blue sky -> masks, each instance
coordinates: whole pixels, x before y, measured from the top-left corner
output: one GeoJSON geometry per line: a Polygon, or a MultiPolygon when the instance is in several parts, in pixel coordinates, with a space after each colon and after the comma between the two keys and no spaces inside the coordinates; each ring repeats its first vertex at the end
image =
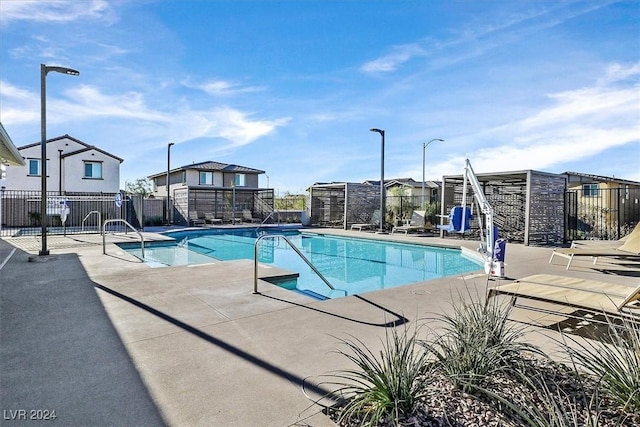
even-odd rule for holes
{"type": "Polygon", "coordinates": [[[385,178],[411,177],[422,180],[422,144],[438,137],[426,150],[426,179],[461,173],[467,157],[477,173],[532,169],[556,173],[577,171],[640,181],[640,1],[326,1],[82,0],[54,1],[1,0],[0,5],[0,119],[17,146],[40,140],[40,63],[79,69],[78,78],[50,72],[47,78],[47,137],[68,134],[123,158],[120,184],[166,170],[168,142],[176,143],[171,149],[171,167],[211,160],[263,169],[260,184],[296,194],[315,182],[358,181],[380,178],[380,136],[369,128],[385,129],[385,178]]]}

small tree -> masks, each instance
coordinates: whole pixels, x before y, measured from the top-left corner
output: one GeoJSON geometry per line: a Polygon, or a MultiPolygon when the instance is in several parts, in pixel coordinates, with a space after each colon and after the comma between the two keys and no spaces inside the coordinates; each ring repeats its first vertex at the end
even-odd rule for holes
{"type": "Polygon", "coordinates": [[[125,184],[125,189],[128,193],[133,194],[137,194],[141,195],[145,198],[152,193],[152,184],[148,179],[144,178],[139,178],[132,182],[126,181],[125,184]]]}

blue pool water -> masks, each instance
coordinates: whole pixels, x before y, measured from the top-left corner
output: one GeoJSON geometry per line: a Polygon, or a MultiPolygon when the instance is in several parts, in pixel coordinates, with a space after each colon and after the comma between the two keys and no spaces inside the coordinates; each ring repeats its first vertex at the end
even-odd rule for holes
{"type": "MultiPolygon", "coordinates": [[[[290,289],[327,298],[333,298],[387,288],[449,276],[453,276],[481,269],[480,264],[462,256],[460,250],[419,245],[322,235],[295,231],[277,232],[284,235],[302,252],[336,289],[332,291],[288,245],[283,239],[262,239],[259,244],[258,259],[261,263],[272,265],[299,273],[299,278],[276,284],[290,289]]],[[[154,243],[145,245],[145,261],[152,266],[169,266],[198,264],[241,259],[253,260],[255,242],[257,237],[255,229],[187,231],[167,233],[175,242],[154,243]]],[[[140,245],[122,244],[123,249],[141,258],[140,245]]]]}

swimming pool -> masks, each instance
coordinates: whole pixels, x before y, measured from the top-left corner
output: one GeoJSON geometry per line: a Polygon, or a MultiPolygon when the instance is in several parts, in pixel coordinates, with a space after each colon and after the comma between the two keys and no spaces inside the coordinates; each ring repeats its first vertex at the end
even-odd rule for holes
{"type": "MultiPolygon", "coordinates": [[[[481,270],[481,264],[462,256],[461,251],[456,249],[365,239],[341,237],[295,231],[277,231],[272,233],[285,235],[313,264],[337,290],[331,290],[294,251],[281,239],[261,239],[258,249],[259,262],[299,273],[299,278],[274,282],[288,289],[304,293],[319,298],[333,298],[419,282],[481,270]]],[[[165,234],[174,238],[175,242],[152,243],[145,245],[145,262],[153,267],[198,264],[243,259],[253,260],[255,242],[258,236],[255,229],[219,230],[169,232],[165,234]]],[[[120,244],[122,248],[142,259],[140,245],[120,244]]]]}

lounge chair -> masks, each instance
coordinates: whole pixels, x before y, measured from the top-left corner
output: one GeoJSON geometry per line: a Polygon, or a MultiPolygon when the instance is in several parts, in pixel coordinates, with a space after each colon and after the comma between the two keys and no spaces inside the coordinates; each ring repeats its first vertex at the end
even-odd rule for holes
{"type": "Polygon", "coordinates": [[[404,232],[406,236],[410,231],[424,231],[425,223],[425,211],[413,211],[412,216],[407,222],[406,224],[399,226],[394,226],[391,233],[393,234],[397,232],[404,232]]]}
{"type": "Polygon", "coordinates": [[[205,213],[205,223],[216,224],[222,224],[223,222],[222,218],[217,218],[214,213],[205,213]]]}
{"type": "Polygon", "coordinates": [[[243,211],[243,221],[244,221],[252,223],[260,223],[263,221],[259,218],[256,218],[252,217],[252,213],[250,210],[246,209],[244,210],[243,211]]]}
{"type": "Polygon", "coordinates": [[[234,224],[241,223],[242,223],[242,218],[240,218],[234,215],[230,212],[225,212],[223,215],[223,222],[226,222],[234,224]]]}
{"type": "Polygon", "coordinates": [[[569,259],[566,269],[570,268],[572,262],[575,257],[592,257],[594,266],[600,258],[612,258],[632,260],[636,260],[640,261],[640,233],[634,235],[630,235],[621,246],[616,248],[608,247],[582,247],[562,249],[554,249],[549,261],[551,264],[555,256],[565,257],[569,259]]]}
{"type": "MultiPolygon", "coordinates": [[[[511,303],[516,307],[516,300],[520,298],[556,304],[600,314],[605,313],[618,316],[640,316],[640,285],[635,287],[592,280],[544,274],[537,274],[523,278],[512,283],[499,285],[489,289],[487,299],[499,295],[506,295],[511,296],[511,303]]],[[[556,313],[560,312],[538,307],[520,305],[520,307],[543,312],[556,313]]]]}
{"type": "Polygon", "coordinates": [[[380,210],[375,210],[372,215],[370,223],[359,223],[351,224],[350,230],[356,230],[361,231],[367,229],[372,229],[376,227],[379,227],[380,223],[380,210]]]}
{"type": "Polygon", "coordinates": [[[579,248],[593,247],[597,248],[610,247],[616,248],[624,244],[628,239],[640,234],[640,221],[630,233],[617,240],[574,240],[571,245],[572,249],[573,248],[581,247],[579,248]]]}
{"type": "Polygon", "coordinates": [[[197,211],[189,211],[188,218],[190,227],[191,226],[204,226],[207,224],[206,223],[205,219],[200,217],[197,211]]]}

